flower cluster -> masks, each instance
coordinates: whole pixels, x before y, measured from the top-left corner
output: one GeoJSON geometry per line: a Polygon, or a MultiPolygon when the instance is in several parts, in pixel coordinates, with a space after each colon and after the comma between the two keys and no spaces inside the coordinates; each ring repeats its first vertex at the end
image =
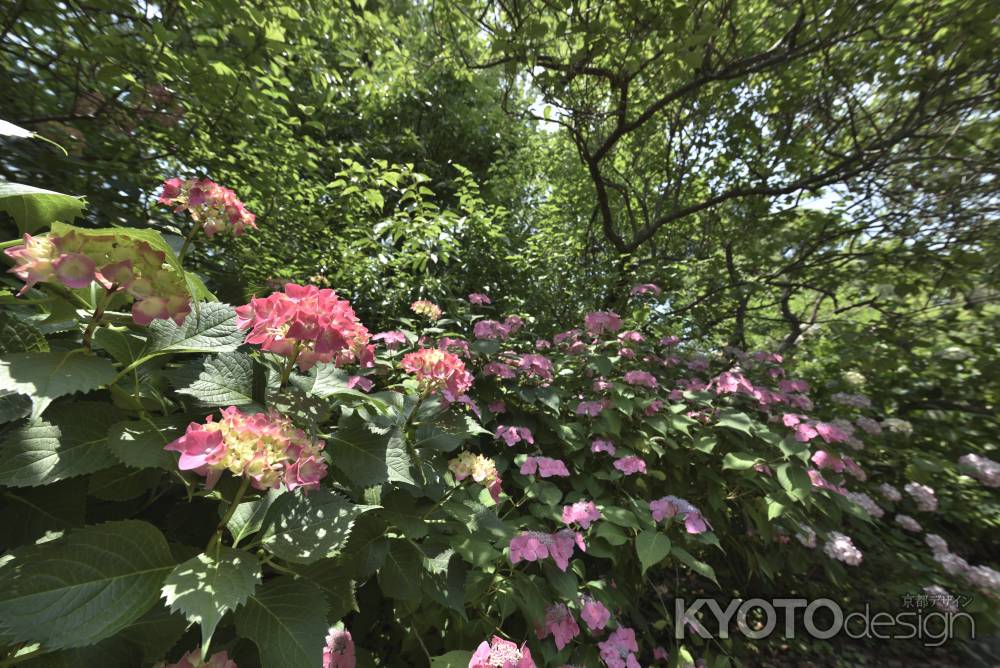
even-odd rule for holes
{"type": "Polygon", "coordinates": [[[530,651],[523,643],[520,647],[515,643],[503,639],[494,635],[490,643],[484,641],[480,644],[470,660],[468,668],[536,668],[536,664],[532,660],[530,651]]]}
{"type": "Polygon", "coordinates": [[[937,534],[925,534],[925,541],[932,551],[933,558],[941,565],[944,571],[950,575],[963,577],[972,585],[995,597],[1000,597],[1000,572],[984,565],[970,566],[966,560],[957,554],[950,552],[947,542],[937,534]]]}
{"type": "Polygon", "coordinates": [[[323,668],[355,668],[356,662],[354,642],[349,631],[331,628],[326,638],[326,644],[323,650],[323,668]]]}
{"type": "Polygon", "coordinates": [[[470,304],[477,305],[487,305],[491,304],[491,299],[487,295],[480,293],[472,293],[468,295],[468,300],[470,304]]]}
{"type": "Polygon", "coordinates": [[[570,474],[565,464],[562,460],[545,457],[528,456],[520,468],[521,475],[538,475],[543,478],[552,477],[568,477],[570,474]]]}
{"type": "Polygon", "coordinates": [[[598,336],[604,332],[615,333],[619,331],[623,324],[622,318],[616,313],[612,311],[598,311],[585,314],[585,328],[588,333],[594,336],[598,336]]]}
{"type": "Polygon", "coordinates": [[[225,469],[238,476],[246,476],[256,489],[278,488],[283,484],[288,490],[317,488],[327,473],[327,465],[322,455],[325,442],[312,440],[286,418],[274,412],[246,414],[232,406],[221,411],[221,418],[217,423],[210,414],[204,424],[190,423],[184,435],[165,446],[165,450],[181,453],[178,464],[180,470],[190,470],[206,478],[206,486],[212,489],[225,469]]]}
{"type": "Polygon", "coordinates": [[[511,539],[510,546],[510,560],[513,565],[523,561],[538,561],[551,557],[561,571],[566,571],[575,545],[586,552],[583,536],[568,529],[563,529],[551,534],[534,531],[523,532],[511,539]]]}
{"type": "Polygon", "coordinates": [[[634,630],[627,627],[619,627],[604,641],[598,644],[601,659],[608,668],[641,668],[635,654],[639,651],[634,630]]]}
{"type": "Polygon", "coordinates": [[[854,566],[859,565],[863,558],[862,552],[855,547],[850,537],[840,532],[832,531],[828,534],[823,550],[829,557],[854,566]]]}
{"type": "Polygon", "coordinates": [[[436,321],[442,317],[443,313],[442,309],[434,303],[428,300],[418,300],[413,302],[410,307],[413,312],[426,318],[431,321],[436,321]]]}
{"type": "Polygon", "coordinates": [[[861,507],[871,516],[875,518],[880,518],[884,516],[885,512],[868,494],[857,492],[849,492],[845,494],[845,498],[861,507]]]}
{"type": "Polygon", "coordinates": [[[133,298],[132,315],[135,323],[144,326],[156,319],[172,319],[180,325],[191,311],[190,298],[183,273],[166,262],[166,255],[143,241],[116,234],[84,234],[71,231],[62,235],[51,234],[46,237],[33,237],[25,233],[22,244],[6,249],[5,253],[17,263],[9,271],[25,282],[18,294],[22,294],[38,282],[58,282],[70,288],[83,288],[96,281],[109,292],[121,292],[133,298]]]}
{"type": "Polygon", "coordinates": [[[602,516],[593,501],[579,501],[569,505],[564,506],[562,512],[562,521],[568,525],[575,523],[579,524],[583,529],[588,529],[592,523],[602,518],[602,516]]]}
{"type": "Polygon", "coordinates": [[[247,228],[258,229],[255,223],[256,215],[247,210],[233,191],[208,179],[196,179],[182,180],[178,178],[170,178],[163,183],[163,191],[158,199],[158,203],[173,207],[176,214],[187,210],[195,222],[200,224],[209,238],[220,232],[230,230],[233,236],[242,236],[247,228]]]}
{"type": "Polygon", "coordinates": [[[897,514],[894,519],[894,522],[905,530],[916,533],[921,532],[923,529],[919,522],[910,516],[903,514],[897,514]]]}
{"type": "Polygon", "coordinates": [[[984,485],[991,488],[1000,487],[1000,464],[988,458],[973,453],[969,453],[959,458],[958,462],[961,468],[968,472],[969,475],[979,481],[984,485]]]}
{"type": "Polygon", "coordinates": [[[929,486],[914,482],[909,482],[904,487],[904,491],[914,498],[920,511],[927,512],[933,512],[937,510],[938,502],[933,489],[929,486]]]}
{"type": "Polygon", "coordinates": [[[512,447],[519,442],[524,442],[529,444],[533,444],[534,440],[532,432],[526,427],[500,425],[496,428],[495,435],[496,438],[504,441],[508,447],[512,447]]]}
{"type": "Polygon", "coordinates": [[[683,519],[686,531],[691,534],[698,534],[707,531],[708,525],[698,508],[683,499],[669,495],[656,500],[650,501],[649,506],[654,522],[659,522],[667,518],[678,516],[683,519]]]}
{"type": "Polygon", "coordinates": [[[634,455],[629,455],[618,458],[612,466],[626,475],[631,475],[641,473],[646,473],[646,462],[641,458],[634,455]]]}
{"type": "Polygon", "coordinates": [[[599,631],[605,628],[610,620],[611,613],[604,604],[590,597],[584,597],[582,601],[580,617],[584,620],[591,632],[599,631]]]}
{"type": "Polygon", "coordinates": [[[361,323],[348,301],[339,298],[333,290],[287,283],[282,292],[275,292],[265,298],[253,298],[250,303],[236,308],[238,329],[250,329],[245,343],[259,345],[263,350],[293,359],[301,371],[307,371],[318,362],[335,362],[338,366],[356,361],[367,367],[371,363],[375,348],[369,343],[370,333],[361,323]]]}
{"type": "Polygon", "coordinates": [[[566,605],[561,603],[548,606],[545,611],[544,626],[536,630],[536,634],[539,639],[543,639],[552,634],[557,650],[561,650],[580,634],[580,629],[574,617],[566,605]]]}
{"type": "Polygon", "coordinates": [[[467,452],[463,452],[449,461],[449,469],[454,475],[457,481],[461,481],[468,477],[487,488],[494,500],[498,502],[502,490],[501,485],[502,481],[493,460],[480,455],[467,452]]]}
{"type": "Polygon", "coordinates": [[[196,649],[184,655],[178,662],[169,664],[162,662],[155,665],[154,668],[237,668],[236,662],[230,659],[225,651],[219,652],[212,655],[207,661],[201,660],[201,649],[196,649]]]}
{"type": "Polygon", "coordinates": [[[457,355],[437,349],[422,348],[414,352],[406,354],[401,361],[403,369],[414,376],[425,395],[441,391],[446,401],[455,401],[472,387],[473,375],[467,371],[464,363],[457,355]]]}

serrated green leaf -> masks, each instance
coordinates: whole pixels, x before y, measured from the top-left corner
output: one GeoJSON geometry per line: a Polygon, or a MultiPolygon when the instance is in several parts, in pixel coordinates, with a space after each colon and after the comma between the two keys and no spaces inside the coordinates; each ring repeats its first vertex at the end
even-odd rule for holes
{"type": "Polygon", "coordinates": [[[33,234],[48,227],[55,221],[71,221],[80,216],[87,203],[81,198],[31,186],[3,181],[0,185],[0,210],[9,214],[14,218],[20,234],[28,233],[33,234]]]}
{"type": "Polygon", "coordinates": [[[4,502],[0,507],[0,525],[4,528],[0,534],[0,552],[33,542],[48,531],[62,531],[83,526],[87,502],[87,479],[78,478],[51,484],[43,487],[8,490],[3,494],[4,502]]]}
{"type": "Polygon", "coordinates": [[[751,434],[752,423],[749,417],[745,413],[729,410],[721,410],[717,425],[742,432],[749,435],[751,434]]]}
{"type": "Polygon", "coordinates": [[[30,397],[22,394],[14,393],[4,393],[0,392],[0,424],[9,422],[26,417],[31,413],[32,403],[30,397]]]}
{"type": "MultiPolygon", "coordinates": [[[[281,490],[271,488],[266,494],[258,499],[241,503],[235,510],[227,523],[227,527],[233,539],[233,547],[237,546],[244,538],[260,530],[264,523],[267,512],[276,499],[285,492],[281,490]]],[[[221,507],[219,513],[223,512],[221,507]]]]}
{"type": "Polygon", "coordinates": [[[38,417],[53,400],[59,397],[80,392],[88,392],[108,384],[116,377],[115,368],[110,360],[79,350],[65,352],[32,352],[8,354],[0,358],[0,388],[29,396],[33,402],[32,417],[38,417]]]}
{"type": "Polygon", "coordinates": [[[384,594],[391,598],[402,600],[417,601],[422,599],[422,593],[420,584],[423,567],[423,555],[418,548],[406,539],[391,539],[389,543],[389,548],[385,562],[379,572],[378,577],[379,585],[384,594]]]}
{"type": "Polygon", "coordinates": [[[217,544],[210,555],[203,553],[176,566],[167,577],[162,588],[162,595],[172,611],[179,611],[191,622],[200,624],[202,631],[202,646],[208,646],[218,623],[227,612],[239,608],[255,590],[261,579],[260,565],[257,559],[247,552],[217,544]]]}
{"type": "Polygon", "coordinates": [[[671,554],[694,571],[711,580],[717,585],[719,585],[714,569],[709,565],[701,561],[696,559],[684,549],[674,545],[671,549],[671,554]]]}
{"type": "Polygon", "coordinates": [[[45,352],[49,350],[49,345],[43,334],[35,326],[20,319],[8,311],[0,311],[0,356],[12,353],[33,352],[45,352]]]}
{"type": "Polygon", "coordinates": [[[205,302],[196,305],[181,326],[169,320],[157,320],[149,325],[150,332],[144,356],[148,357],[169,352],[196,352],[211,353],[234,352],[243,342],[245,334],[236,328],[236,313],[232,306],[221,302],[205,302]]]}
{"type": "Polygon", "coordinates": [[[323,488],[307,493],[287,493],[280,496],[269,509],[264,523],[262,545],[274,554],[287,561],[306,564],[336,555],[347,541],[354,521],[358,516],[375,507],[354,505],[342,496],[323,488]]]}
{"type": "Polygon", "coordinates": [[[294,580],[288,577],[282,577],[268,582],[258,589],[237,612],[235,618],[237,633],[255,643],[259,650],[262,668],[322,668],[322,651],[327,630],[326,617],[327,605],[322,592],[316,585],[305,580],[294,580]]]}
{"type": "Polygon", "coordinates": [[[47,419],[37,419],[9,433],[0,446],[0,485],[15,487],[29,487],[47,484],[68,478],[92,473],[112,466],[117,462],[107,446],[105,425],[119,419],[120,413],[110,404],[86,402],[61,405],[49,412],[47,419]]]}
{"type": "Polygon", "coordinates": [[[394,481],[415,484],[410,471],[411,461],[404,442],[397,429],[392,429],[389,433],[384,435],[373,433],[363,421],[353,419],[327,437],[328,449],[335,453],[334,464],[346,474],[351,484],[360,487],[369,487],[389,481],[394,481]]]}
{"type": "Polygon", "coordinates": [[[635,544],[636,552],[640,561],[643,576],[649,568],[659,563],[668,556],[671,550],[671,542],[667,536],[657,530],[644,530],[636,537],[635,544]]]}
{"type": "Polygon", "coordinates": [[[137,421],[118,422],[110,427],[107,434],[108,449],[121,463],[134,468],[157,468],[169,471],[177,471],[177,454],[164,451],[164,446],[183,435],[189,421],[176,417],[147,417],[137,421]]]}
{"type": "Polygon", "coordinates": [[[138,619],[158,601],[161,582],[174,565],[167,543],[160,531],[146,522],[127,520],[72,531],[63,538],[20,549],[0,569],[0,624],[19,642],[39,642],[51,650],[90,645],[113,635],[138,619]]]}
{"type": "Polygon", "coordinates": [[[760,458],[750,453],[742,452],[736,452],[734,453],[728,453],[724,456],[722,468],[724,469],[743,470],[751,468],[758,462],[760,458]]]}
{"type": "Polygon", "coordinates": [[[253,362],[251,357],[243,353],[235,352],[217,355],[204,359],[194,361],[186,375],[193,378],[176,387],[177,393],[194,397],[200,406],[243,406],[255,403],[253,397],[253,362]]]}

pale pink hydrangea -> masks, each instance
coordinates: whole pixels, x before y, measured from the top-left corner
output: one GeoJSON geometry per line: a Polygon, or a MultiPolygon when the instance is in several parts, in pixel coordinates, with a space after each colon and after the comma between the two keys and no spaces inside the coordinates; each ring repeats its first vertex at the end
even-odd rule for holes
{"type": "Polygon", "coordinates": [[[178,464],[179,470],[190,470],[206,478],[206,487],[213,488],[224,470],[229,470],[233,475],[249,477],[252,487],[263,490],[284,486],[291,491],[301,486],[306,490],[319,488],[319,481],[327,475],[327,465],[322,455],[325,442],[312,439],[293,425],[289,419],[275,412],[246,414],[232,406],[221,411],[221,418],[217,423],[210,414],[204,424],[190,423],[184,435],[165,446],[165,450],[181,453],[178,464]]]}
{"type": "Polygon", "coordinates": [[[559,569],[565,572],[569,565],[569,561],[572,556],[574,545],[585,552],[585,545],[582,535],[567,529],[563,529],[551,534],[535,531],[523,532],[512,538],[509,546],[511,563],[516,564],[522,561],[539,561],[551,557],[559,569]]]}
{"type": "Polygon", "coordinates": [[[554,477],[568,477],[570,474],[565,464],[562,460],[545,457],[528,456],[520,468],[521,475],[538,475],[543,478],[554,477]]]}
{"type": "Polygon", "coordinates": [[[638,648],[634,630],[623,626],[618,628],[604,641],[599,643],[600,657],[607,668],[641,668],[636,656],[638,648]]]}
{"type": "Polygon", "coordinates": [[[984,485],[991,488],[1000,487],[1000,464],[988,458],[973,453],[969,453],[960,457],[958,463],[962,470],[972,477],[979,481],[984,485]]]}
{"type": "Polygon", "coordinates": [[[626,359],[634,359],[636,355],[634,349],[627,347],[623,347],[619,349],[618,354],[621,358],[626,359]]]}
{"type": "Polygon", "coordinates": [[[975,586],[995,596],[1000,590],[1000,572],[999,572],[985,565],[971,566],[965,574],[968,581],[975,586]]]}
{"type": "Polygon", "coordinates": [[[442,317],[443,313],[442,309],[432,301],[426,300],[417,300],[412,303],[410,307],[415,314],[425,317],[432,322],[436,321],[442,317]]]}
{"type": "Polygon", "coordinates": [[[514,368],[507,364],[500,362],[490,362],[483,367],[482,371],[485,376],[494,376],[503,379],[511,379],[517,376],[516,375],[514,368]]]}
{"type": "Polygon", "coordinates": [[[471,658],[468,668],[536,668],[536,664],[532,660],[530,651],[523,643],[520,647],[515,643],[503,639],[494,635],[490,643],[483,641],[471,658]]]}
{"type": "Polygon", "coordinates": [[[553,344],[558,345],[567,341],[573,342],[573,341],[577,340],[581,333],[581,330],[577,329],[572,329],[556,334],[553,338],[553,344]]]}
{"type": "Polygon", "coordinates": [[[562,512],[562,521],[568,525],[575,523],[579,524],[583,529],[589,529],[590,525],[603,517],[595,504],[591,501],[579,501],[569,505],[564,506],[562,512]]]}
{"type": "Polygon", "coordinates": [[[507,339],[510,334],[510,329],[503,324],[494,320],[481,320],[476,322],[473,328],[473,333],[476,339],[485,340],[507,339]]]}
{"type": "Polygon", "coordinates": [[[544,626],[537,630],[536,634],[539,639],[543,639],[552,634],[557,650],[561,650],[580,634],[580,629],[573,615],[566,605],[561,603],[548,606],[545,611],[544,626]]]}
{"type": "Polygon", "coordinates": [[[823,550],[830,558],[838,560],[849,565],[857,566],[862,562],[863,556],[860,550],[857,549],[850,538],[842,533],[833,531],[828,534],[823,550]]]}
{"type": "Polygon", "coordinates": [[[536,350],[547,350],[551,348],[552,344],[548,340],[544,339],[537,339],[534,343],[536,350]]]}
{"type": "Polygon", "coordinates": [[[904,491],[914,498],[920,511],[927,512],[933,512],[937,510],[938,502],[933,489],[929,486],[914,482],[909,482],[904,487],[904,491]]]}
{"type": "Polygon", "coordinates": [[[480,455],[467,452],[463,452],[449,461],[449,469],[454,475],[456,480],[460,482],[470,477],[489,491],[494,501],[498,503],[502,490],[502,480],[493,460],[480,455]]]}
{"type": "Polygon", "coordinates": [[[882,429],[881,425],[877,420],[864,416],[860,416],[855,420],[855,424],[865,432],[870,435],[877,435],[881,433],[882,429]]]}
{"type": "Polygon", "coordinates": [[[871,516],[875,518],[880,518],[884,516],[885,512],[870,496],[864,493],[856,492],[846,492],[845,498],[861,507],[871,516]]]}
{"type": "Polygon", "coordinates": [[[301,370],[306,371],[318,362],[334,362],[339,365],[356,361],[367,367],[373,364],[373,346],[369,345],[369,332],[360,322],[348,301],[339,298],[333,290],[287,283],[283,292],[275,292],[265,298],[253,298],[250,303],[236,308],[236,324],[239,329],[250,329],[245,342],[260,346],[263,350],[294,359],[301,370]]]}
{"type": "Polygon", "coordinates": [[[698,534],[707,531],[709,526],[699,509],[685,500],[672,495],[668,495],[659,499],[651,501],[649,505],[653,521],[658,523],[667,518],[678,516],[683,519],[686,531],[691,534],[698,534]]]}
{"type": "Polygon", "coordinates": [[[599,415],[608,405],[605,400],[600,400],[596,401],[581,401],[577,406],[575,411],[577,415],[585,415],[595,417],[599,415]]]}
{"type": "Polygon", "coordinates": [[[639,370],[635,370],[626,372],[624,379],[627,384],[635,386],[642,386],[651,389],[655,389],[657,386],[657,381],[655,377],[648,372],[639,370]]]}
{"type": "Polygon", "coordinates": [[[887,418],[881,422],[881,425],[892,433],[909,434],[913,433],[913,427],[911,423],[905,420],[897,418],[887,418]]]}
{"type": "Polygon", "coordinates": [[[616,451],[616,447],[612,441],[605,439],[593,439],[591,446],[591,451],[595,453],[605,452],[611,455],[614,455],[616,451]]]}
{"type": "Polygon", "coordinates": [[[811,460],[819,470],[824,470],[828,469],[840,474],[845,471],[845,464],[841,458],[833,454],[823,450],[818,450],[812,455],[811,460]]]}
{"type": "Polygon", "coordinates": [[[658,297],[661,293],[661,288],[655,284],[651,283],[646,283],[644,284],[638,284],[632,287],[630,291],[630,295],[634,296],[638,295],[651,294],[658,297]]]}
{"type": "Polygon", "coordinates": [[[798,530],[795,534],[795,538],[804,546],[811,549],[815,548],[817,544],[817,536],[815,531],[809,525],[800,525],[798,530]]]}
{"type": "Polygon", "coordinates": [[[639,343],[645,341],[645,337],[639,332],[634,330],[627,330],[619,333],[617,339],[622,342],[639,343]]]}
{"type": "Polygon", "coordinates": [[[500,425],[496,428],[495,435],[496,438],[504,441],[509,448],[520,442],[525,442],[532,445],[534,441],[532,432],[526,427],[500,425]]]}
{"type": "Polygon", "coordinates": [[[943,612],[958,613],[960,609],[957,603],[956,597],[952,596],[947,590],[940,586],[936,585],[930,585],[923,588],[924,593],[928,596],[930,602],[936,607],[943,612]]]}
{"type": "Polygon", "coordinates": [[[628,455],[617,459],[612,466],[627,475],[631,475],[639,473],[646,474],[646,464],[644,460],[637,456],[633,455],[628,455]]]}
{"type": "Polygon", "coordinates": [[[467,358],[471,356],[469,345],[465,340],[451,337],[442,337],[438,342],[438,349],[458,355],[467,358]]]}
{"type": "Polygon", "coordinates": [[[237,663],[229,658],[227,652],[223,651],[215,653],[208,659],[203,661],[201,657],[201,649],[196,649],[184,655],[178,662],[168,664],[165,662],[160,662],[154,665],[154,668],[237,668],[237,663]]]}
{"type": "Polygon", "coordinates": [[[910,516],[903,514],[897,514],[894,519],[894,522],[905,530],[916,533],[923,531],[923,529],[919,522],[910,516]]]}
{"type": "Polygon", "coordinates": [[[834,443],[846,441],[850,436],[836,425],[831,423],[821,422],[817,422],[814,426],[817,433],[826,443],[834,443]]]}
{"type": "Polygon", "coordinates": [[[523,319],[517,315],[509,315],[503,320],[503,325],[511,335],[516,333],[523,327],[524,323],[523,319]]]}
{"type": "Polygon", "coordinates": [[[256,216],[247,209],[232,190],[217,184],[209,179],[182,180],[177,178],[165,180],[163,190],[157,201],[161,204],[174,207],[174,213],[188,211],[194,221],[200,223],[208,238],[221,231],[230,230],[233,236],[242,236],[247,228],[257,229],[255,222],[256,216]]]}
{"type": "Polygon", "coordinates": [[[407,338],[404,332],[397,330],[393,330],[391,331],[381,332],[371,337],[371,341],[382,341],[385,346],[390,350],[394,350],[407,343],[407,338]]]}
{"type": "Polygon", "coordinates": [[[925,536],[925,542],[932,550],[934,554],[944,553],[948,552],[948,544],[941,536],[931,533],[927,533],[925,536]]]}
{"type": "Polygon", "coordinates": [[[648,417],[653,415],[660,411],[665,403],[659,399],[654,399],[645,407],[644,411],[644,415],[648,417]]]}
{"type": "Polygon", "coordinates": [[[664,346],[671,347],[677,346],[680,342],[680,338],[675,335],[670,335],[660,339],[660,344],[664,346]]]}
{"type": "Polygon", "coordinates": [[[357,375],[353,375],[348,378],[347,385],[348,389],[354,389],[356,388],[364,392],[369,392],[374,386],[374,381],[366,377],[357,375]]]}
{"type": "Polygon", "coordinates": [[[462,360],[457,355],[436,349],[423,348],[403,356],[402,363],[403,369],[414,376],[420,386],[421,391],[426,394],[440,391],[447,401],[455,401],[472,387],[473,377],[467,370],[462,360]]]}
{"type": "Polygon", "coordinates": [[[472,293],[468,295],[468,300],[471,304],[476,305],[488,305],[492,303],[490,297],[482,293],[472,293]]]}
{"type": "Polygon", "coordinates": [[[519,364],[519,369],[528,376],[533,376],[544,379],[551,379],[553,375],[553,367],[552,363],[547,357],[537,354],[526,354],[521,357],[519,364]]]}
{"type": "Polygon", "coordinates": [[[350,631],[331,628],[326,638],[326,644],[323,650],[323,668],[356,668],[355,646],[350,631]]]}
{"type": "Polygon", "coordinates": [[[598,631],[604,629],[610,621],[610,612],[604,604],[597,600],[590,597],[584,597],[582,600],[581,612],[580,616],[587,625],[590,631],[598,631]]]}
{"type": "Polygon", "coordinates": [[[613,388],[613,383],[612,383],[604,378],[599,378],[593,381],[592,387],[595,392],[604,392],[608,390],[613,388]]]}
{"type": "Polygon", "coordinates": [[[871,402],[869,398],[859,394],[838,392],[831,396],[831,400],[835,403],[846,406],[863,409],[871,407],[871,402]]]}
{"type": "Polygon", "coordinates": [[[500,414],[505,413],[507,409],[504,400],[498,400],[489,403],[487,407],[489,411],[496,414],[500,414]]]}
{"type": "Polygon", "coordinates": [[[844,456],[842,459],[846,472],[855,478],[861,481],[867,481],[867,475],[863,469],[857,463],[854,459],[848,456],[844,456]]]}
{"type": "Polygon", "coordinates": [[[933,553],[933,557],[942,567],[944,571],[950,575],[963,575],[968,572],[970,567],[967,561],[956,554],[946,551],[933,553]]]}
{"type": "Polygon", "coordinates": [[[612,311],[599,311],[587,313],[585,317],[585,327],[588,333],[595,336],[599,335],[605,332],[616,333],[621,329],[623,322],[620,316],[612,311]]]}
{"type": "Polygon", "coordinates": [[[902,495],[898,489],[888,483],[882,483],[878,488],[880,495],[892,502],[898,502],[902,500],[902,495]]]}

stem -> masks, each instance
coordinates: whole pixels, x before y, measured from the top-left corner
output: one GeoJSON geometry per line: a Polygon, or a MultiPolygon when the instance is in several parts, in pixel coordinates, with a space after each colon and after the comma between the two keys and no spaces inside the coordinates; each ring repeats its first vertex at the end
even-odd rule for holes
{"type": "Polygon", "coordinates": [[[95,309],[94,313],[89,324],[83,335],[83,347],[89,351],[92,349],[92,339],[96,330],[100,323],[111,297],[117,289],[117,286],[113,284],[98,300],[95,309]]]}
{"type": "Polygon", "coordinates": [[[192,228],[186,237],[178,254],[178,261],[182,263],[190,245],[197,233],[202,227],[202,221],[197,221],[192,228]]]}
{"type": "Polygon", "coordinates": [[[448,490],[439,501],[421,516],[421,520],[425,519],[444,504],[457,490],[461,489],[463,485],[460,483],[459,485],[448,490]]]}
{"type": "Polygon", "coordinates": [[[288,359],[284,368],[282,371],[279,387],[284,387],[289,379],[292,370],[301,350],[301,342],[296,342],[292,355],[288,359]]]}
{"type": "Polygon", "coordinates": [[[249,487],[250,481],[250,477],[244,476],[241,484],[232,501],[226,513],[218,525],[215,532],[206,547],[205,553],[209,553],[213,547],[221,541],[222,532],[235,512],[239,504],[249,487]]]}

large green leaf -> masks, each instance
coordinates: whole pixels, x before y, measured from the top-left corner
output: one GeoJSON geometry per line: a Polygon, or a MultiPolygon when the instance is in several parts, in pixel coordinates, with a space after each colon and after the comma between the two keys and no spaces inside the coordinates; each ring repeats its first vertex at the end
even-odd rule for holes
{"type": "Polygon", "coordinates": [[[431,668],[467,668],[470,662],[473,652],[465,650],[454,650],[442,655],[431,658],[431,668]]]}
{"type": "Polygon", "coordinates": [[[375,507],[354,505],[343,497],[327,489],[321,488],[307,493],[287,493],[278,498],[267,513],[262,542],[263,546],[279,557],[288,561],[307,564],[329,557],[335,556],[347,541],[355,519],[361,514],[375,507]]]}
{"type": "Polygon", "coordinates": [[[33,403],[33,417],[39,416],[55,398],[79,392],[88,392],[108,384],[116,377],[115,369],[111,361],[82,350],[65,352],[31,352],[8,354],[0,358],[0,388],[31,396],[33,403]]]}
{"type": "Polygon", "coordinates": [[[203,553],[178,565],[167,577],[162,589],[163,596],[172,611],[181,611],[190,622],[201,624],[202,632],[202,646],[208,646],[215,629],[226,612],[239,608],[254,591],[261,578],[259,561],[248,552],[224,546],[216,546],[211,555],[203,553]]]}
{"type": "Polygon", "coordinates": [[[336,466],[346,474],[351,484],[360,487],[368,487],[390,481],[394,481],[415,484],[410,471],[411,461],[402,437],[395,427],[386,434],[376,434],[361,420],[351,419],[328,437],[329,451],[336,466]]]}
{"type": "Polygon", "coordinates": [[[199,405],[210,406],[242,406],[253,404],[253,362],[248,354],[233,352],[213,356],[207,359],[195,360],[173,376],[178,382],[176,392],[194,397],[199,405]]]}
{"type": "Polygon", "coordinates": [[[166,417],[146,417],[137,421],[118,422],[110,427],[107,434],[108,448],[115,457],[125,465],[135,468],[158,468],[170,471],[177,470],[177,455],[164,450],[164,446],[180,437],[184,434],[188,420],[174,416],[166,417]]]}
{"type": "Polygon", "coordinates": [[[26,233],[33,234],[46,228],[56,221],[71,221],[80,216],[86,205],[85,201],[81,198],[22,184],[7,182],[0,182],[0,210],[9,214],[13,217],[21,234],[26,233]]]}
{"type": "Polygon", "coordinates": [[[422,597],[421,581],[423,576],[423,554],[414,544],[405,539],[392,539],[390,545],[389,550],[384,563],[378,574],[379,585],[384,594],[389,597],[402,600],[419,601],[422,597]]]}
{"type": "Polygon", "coordinates": [[[77,478],[47,485],[43,487],[9,490],[4,493],[4,502],[0,507],[0,525],[4,528],[0,534],[0,551],[31,543],[49,531],[62,531],[83,526],[86,508],[87,479],[77,478]]]}
{"type": "Polygon", "coordinates": [[[0,311],[0,355],[25,352],[44,352],[49,350],[49,346],[43,334],[33,325],[22,320],[9,311],[0,311]]]}
{"type": "Polygon", "coordinates": [[[0,627],[20,642],[39,642],[51,650],[90,645],[116,633],[138,619],[157,602],[163,579],[174,565],[167,543],[158,529],[145,522],[125,520],[73,531],[63,538],[20,549],[0,569],[0,627]]]}
{"type": "MultiPolygon", "coordinates": [[[[242,503],[237,507],[228,521],[227,526],[233,538],[233,545],[237,546],[243,539],[261,529],[268,511],[272,504],[285,492],[277,489],[270,489],[263,497],[242,503]]],[[[220,513],[224,511],[220,507],[220,513]]]]}
{"type": "Polygon", "coordinates": [[[670,554],[671,542],[667,536],[655,530],[646,529],[636,537],[635,546],[638,557],[639,558],[643,575],[652,566],[658,564],[670,554]]]}
{"type": "Polygon", "coordinates": [[[239,635],[252,641],[257,645],[263,668],[322,668],[322,650],[327,630],[326,615],[327,605],[322,592],[315,584],[305,580],[281,577],[268,582],[258,589],[235,615],[236,630],[239,635]]]}
{"type": "Polygon", "coordinates": [[[37,419],[9,433],[0,446],[0,485],[19,487],[44,485],[71,477],[92,473],[114,465],[116,460],[107,447],[106,425],[120,419],[120,413],[110,404],[86,402],[61,405],[50,411],[46,419],[37,419]]]}
{"type": "Polygon", "coordinates": [[[168,352],[197,352],[212,353],[233,352],[242,344],[245,335],[236,328],[236,313],[232,306],[219,302],[207,302],[199,304],[180,326],[169,320],[156,320],[149,326],[150,332],[145,353],[146,358],[168,352]]]}

